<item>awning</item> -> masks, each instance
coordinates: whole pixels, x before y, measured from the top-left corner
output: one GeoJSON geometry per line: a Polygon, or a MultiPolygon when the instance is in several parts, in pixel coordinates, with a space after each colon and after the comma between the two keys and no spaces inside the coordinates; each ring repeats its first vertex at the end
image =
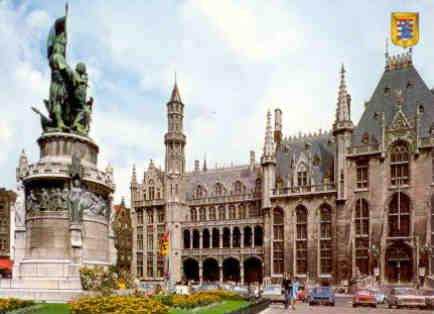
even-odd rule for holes
{"type": "Polygon", "coordinates": [[[4,269],[11,270],[12,270],[13,265],[13,261],[7,258],[0,258],[0,270],[6,270],[4,269]]]}

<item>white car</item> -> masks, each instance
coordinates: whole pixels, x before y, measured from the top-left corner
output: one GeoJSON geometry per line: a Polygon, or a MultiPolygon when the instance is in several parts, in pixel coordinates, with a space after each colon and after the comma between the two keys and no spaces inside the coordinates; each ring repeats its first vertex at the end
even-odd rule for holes
{"type": "Polygon", "coordinates": [[[279,302],[283,303],[285,302],[285,298],[283,292],[282,294],[282,289],[281,285],[271,285],[269,286],[264,288],[262,292],[262,297],[268,299],[272,302],[276,302],[275,303],[279,302]]]}
{"type": "Polygon", "coordinates": [[[387,298],[387,303],[389,308],[392,308],[394,305],[396,308],[407,307],[416,307],[423,308],[426,306],[425,301],[425,297],[417,290],[413,288],[396,287],[392,288],[387,298]]]}

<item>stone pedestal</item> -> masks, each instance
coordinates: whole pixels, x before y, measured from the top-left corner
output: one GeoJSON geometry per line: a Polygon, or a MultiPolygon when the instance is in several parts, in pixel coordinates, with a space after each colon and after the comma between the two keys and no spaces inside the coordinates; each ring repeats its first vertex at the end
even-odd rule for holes
{"type": "Polygon", "coordinates": [[[109,233],[111,198],[114,188],[111,168],[101,171],[97,169],[98,146],[88,138],[66,133],[43,134],[38,140],[41,152],[39,161],[33,164],[20,164],[17,172],[24,187],[25,203],[25,225],[17,228],[15,234],[15,261],[12,280],[0,282],[0,296],[14,296],[49,301],[65,301],[83,292],[81,288],[79,273],[79,267],[97,265],[106,266],[111,265],[112,242],[109,233]]]}

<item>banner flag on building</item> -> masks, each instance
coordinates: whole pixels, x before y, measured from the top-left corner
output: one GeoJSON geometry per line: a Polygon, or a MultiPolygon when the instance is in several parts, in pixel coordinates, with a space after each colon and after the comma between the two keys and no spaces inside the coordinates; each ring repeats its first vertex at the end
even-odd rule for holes
{"type": "Polygon", "coordinates": [[[170,249],[170,243],[169,236],[169,232],[166,232],[166,233],[161,240],[160,238],[161,243],[160,248],[160,254],[163,256],[167,255],[169,253],[170,249]]]}
{"type": "Polygon", "coordinates": [[[391,14],[391,39],[394,44],[405,48],[414,46],[418,43],[419,39],[419,13],[405,12],[396,12],[391,14]]]}

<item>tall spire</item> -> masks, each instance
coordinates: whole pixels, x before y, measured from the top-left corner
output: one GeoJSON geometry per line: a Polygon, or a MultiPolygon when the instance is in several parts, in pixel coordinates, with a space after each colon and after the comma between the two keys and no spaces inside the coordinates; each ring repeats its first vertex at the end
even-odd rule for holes
{"type": "Polygon", "coordinates": [[[263,152],[264,156],[273,156],[274,154],[274,145],[271,120],[271,114],[270,110],[268,110],[267,115],[266,128],[265,135],[264,150],[263,152]]]}
{"type": "Polygon", "coordinates": [[[133,164],[132,173],[131,183],[135,184],[137,183],[136,170],[135,164],[133,164]]]}
{"type": "Polygon", "coordinates": [[[341,65],[340,76],[340,82],[338,96],[336,111],[336,122],[349,121],[351,120],[350,115],[350,100],[351,100],[350,96],[347,91],[347,88],[345,80],[345,69],[344,64],[341,65]]]}
{"type": "Polygon", "coordinates": [[[203,171],[207,171],[207,164],[206,153],[204,156],[203,167],[203,171]]]}
{"type": "Polygon", "coordinates": [[[173,102],[177,102],[182,103],[179,90],[177,84],[176,71],[175,74],[175,80],[174,85],[171,96],[170,101],[173,102]]]}

